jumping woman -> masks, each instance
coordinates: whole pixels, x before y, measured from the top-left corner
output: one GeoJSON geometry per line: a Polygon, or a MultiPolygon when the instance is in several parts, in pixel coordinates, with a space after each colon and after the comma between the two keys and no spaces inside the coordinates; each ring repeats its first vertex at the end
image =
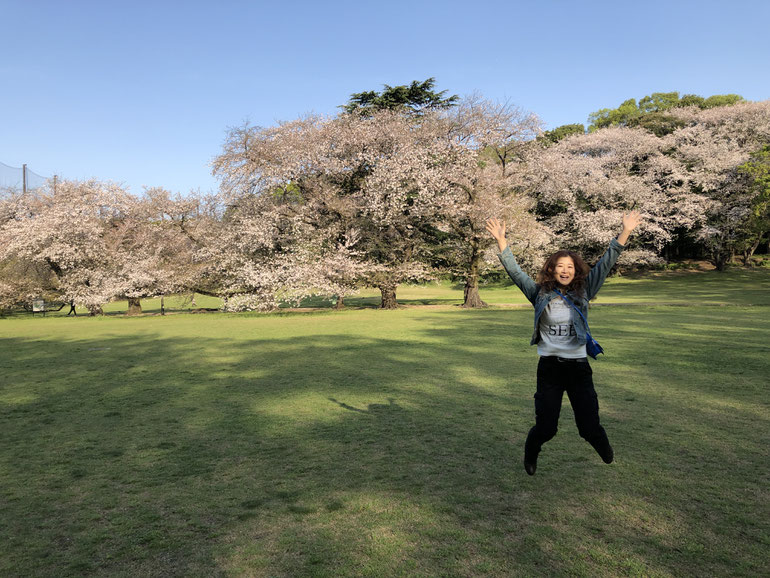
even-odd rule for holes
{"type": "Polygon", "coordinates": [[[531,429],[525,442],[524,467],[529,476],[535,474],[538,456],[543,445],[556,435],[563,394],[566,390],[573,409],[580,436],[590,443],[605,463],[612,463],[615,454],[599,419],[599,406],[586,353],[588,302],[595,297],[625,246],[630,234],[640,223],[640,215],[636,210],[622,217],[623,229],[617,239],[613,239],[605,253],[593,268],[589,268],[580,256],[571,251],[558,251],[547,259],[534,282],[518,265],[505,239],[505,223],[490,217],[485,226],[498,243],[500,261],[511,278],[535,308],[534,331],[530,345],[536,345],[540,357],[537,370],[537,386],[535,396],[535,424],[531,429]]]}

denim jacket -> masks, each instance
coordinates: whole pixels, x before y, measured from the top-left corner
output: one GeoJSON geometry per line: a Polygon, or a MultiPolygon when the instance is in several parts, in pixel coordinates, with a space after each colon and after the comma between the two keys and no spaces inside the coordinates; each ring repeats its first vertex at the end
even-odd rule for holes
{"type": "MultiPolygon", "coordinates": [[[[539,327],[539,320],[548,303],[554,298],[560,298],[555,291],[547,292],[541,291],[539,286],[520,268],[508,245],[498,256],[502,264],[513,281],[535,307],[534,330],[530,345],[535,345],[540,341],[539,327]]],[[[598,292],[624,248],[617,240],[613,239],[602,257],[590,271],[586,281],[586,293],[583,297],[568,291],[565,296],[576,305],[587,319],[588,315],[588,303],[598,292]]],[[[586,326],[579,314],[570,306],[572,319],[577,335],[578,343],[586,344],[586,326]]]]}

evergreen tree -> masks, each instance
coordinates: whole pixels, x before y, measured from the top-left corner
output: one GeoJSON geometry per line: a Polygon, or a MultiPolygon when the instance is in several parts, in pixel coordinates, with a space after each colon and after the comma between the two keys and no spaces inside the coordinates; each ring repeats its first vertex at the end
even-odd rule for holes
{"type": "Polygon", "coordinates": [[[386,84],[382,92],[368,91],[352,94],[347,104],[340,107],[347,113],[358,113],[364,116],[371,116],[375,111],[384,110],[400,110],[410,114],[420,115],[429,110],[445,109],[456,105],[459,99],[457,95],[446,97],[446,90],[438,92],[434,90],[436,79],[432,77],[422,82],[414,81],[409,85],[390,86],[386,84]]]}

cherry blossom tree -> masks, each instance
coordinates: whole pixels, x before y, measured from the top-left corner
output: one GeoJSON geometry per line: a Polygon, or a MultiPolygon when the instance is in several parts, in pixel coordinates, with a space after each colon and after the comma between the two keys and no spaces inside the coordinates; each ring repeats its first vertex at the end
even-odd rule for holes
{"type": "Polygon", "coordinates": [[[203,249],[204,277],[214,282],[218,293],[225,299],[225,310],[273,310],[283,302],[297,304],[303,299],[315,294],[336,295],[339,301],[356,290],[352,281],[360,271],[354,250],[355,236],[336,229],[333,222],[326,228],[316,226],[317,222],[311,208],[292,201],[281,202],[269,195],[248,195],[240,198],[228,207],[217,227],[218,234],[210,239],[203,249]]]}
{"type": "Polygon", "coordinates": [[[330,127],[326,118],[307,117],[268,128],[242,127],[230,131],[222,154],[214,160],[214,173],[220,178],[222,202],[229,207],[224,216],[222,233],[211,245],[208,260],[212,265],[212,276],[220,279],[221,291],[230,309],[272,309],[282,301],[298,302],[304,297],[318,293],[337,296],[338,305],[342,304],[345,296],[357,290],[356,281],[363,271],[353,247],[358,237],[351,220],[354,210],[351,198],[338,193],[357,177],[348,173],[346,142],[337,127],[330,127]]]}
{"type": "Polygon", "coordinates": [[[12,201],[3,203],[4,217],[0,223],[0,259],[4,271],[27,271],[27,286],[4,284],[4,293],[13,292],[18,300],[28,300],[35,296],[55,296],[59,300],[85,306],[93,314],[99,314],[103,304],[115,298],[129,299],[129,313],[141,312],[140,298],[179,291],[191,283],[191,242],[188,234],[195,198],[173,198],[162,189],[150,189],[141,198],[134,197],[119,185],[92,180],[83,182],[63,180],[53,187],[31,194],[16,196],[12,201]]]}
{"type": "Polygon", "coordinates": [[[739,169],[770,141],[770,101],[746,102],[704,110],[694,107],[670,110],[671,114],[688,124],[666,137],[666,147],[672,151],[671,156],[685,168],[681,176],[683,186],[709,199],[704,205],[704,219],[697,231],[697,238],[704,246],[713,264],[719,269],[723,269],[736,253],[752,246],[763,233],[760,222],[753,219],[762,188],[753,186],[750,171],[739,169]]]}
{"type": "Polygon", "coordinates": [[[748,173],[739,169],[770,137],[769,102],[737,104],[715,108],[670,108],[667,112],[674,120],[673,129],[661,137],[639,128],[616,127],[599,129],[589,134],[570,136],[545,149],[529,148],[526,187],[537,201],[537,214],[554,231],[559,244],[578,248],[589,254],[598,254],[615,234],[621,212],[635,206],[646,217],[631,249],[622,253],[621,264],[656,262],[664,248],[682,233],[689,233],[702,244],[716,266],[721,269],[737,250],[749,250],[759,237],[758,220],[751,221],[759,189],[751,186],[748,173]]]}
{"type": "Polygon", "coordinates": [[[129,205],[125,190],[115,184],[91,180],[82,182],[72,181],[60,181],[55,189],[51,188],[33,195],[22,195],[16,198],[9,210],[13,213],[13,218],[5,220],[0,229],[0,261],[16,259],[47,268],[56,276],[58,292],[61,300],[86,306],[92,314],[101,313],[101,306],[122,291],[119,283],[112,273],[113,269],[107,243],[106,232],[123,218],[129,205]]]}
{"type": "MultiPolygon", "coordinates": [[[[267,200],[251,218],[260,219],[267,233],[261,240],[278,239],[275,218],[305,223],[302,234],[314,239],[323,230],[330,236],[315,245],[348,247],[348,283],[353,286],[357,280],[380,289],[384,308],[396,307],[396,288],[400,283],[428,279],[436,274],[433,265],[441,259],[467,280],[466,306],[480,305],[478,282],[485,250],[491,246],[482,223],[491,214],[498,214],[520,225],[517,229],[530,245],[539,245],[541,237],[527,197],[513,192],[512,167],[516,160],[516,150],[525,140],[533,138],[539,129],[539,119],[512,106],[494,105],[472,96],[457,107],[411,115],[389,110],[372,110],[368,115],[342,114],[333,118],[308,117],[265,129],[242,127],[230,132],[222,154],[214,162],[214,172],[221,178],[223,194],[237,200],[253,194],[267,200]]],[[[259,269],[283,263],[269,258],[259,269]]],[[[292,236],[300,231],[299,226],[291,226],[292,236]]],[[[303,268],[301,260],[294,260],[294,267],[303,268]]],[[[316,279],[312,283],[319,286],[327,281],[316,279]]],[[[288,237],[277,244],[288,247],[288,237]]],[[[296,259],[308,253],[294,252],[296,259]]],[[[325,258],[341,255],[331,251],[325,258]]]]}
{"type": "Polygon", "coordinates": [[[451,271],[465,280],[463,307],[479,307],[487,305],[479,297],[479,278],[493,257],[493,243],[485,229],[484,222],[493,215],[506,221],[512,234],[512,242],[523,265],[536,258],[547,242],[548,234],[539,224],[532,211],[534,204],[529,196],[519,188],[524,148],[531,146],[541,127],[540,120],[534,115],[507,103],[496,103],[473,94],[438,119],[448,140],[442,163],[442,174],[433,176],[440,189],[434,193],[438,226],[449,234],[441,239],[442,251],[451,271]]]}
{"type": "Polygon", "coordinates": [[[367,262],[372,266],[367,278],[367,283],[380,289],[383,309],[397,307],[396,288],[403,282],[424,280],[434,277],[431,224],[435,223],[445,204],[448,191],[446,171],[453,168],[447,160],[452,144],[444,138],[444,126],[436,120],[436,113],[425,113],[418,121],[396,113],[382,112],[370,118],[362,120],[349,116],[339,118],[356,132],[362,131],[374,146],[369,146],[368,157],[362,166],[364,177],[359,188],[353,195],[356,208],[355,221],[361,233],[360,245],[367,262]]]}
{"type": "MultiPolygon", "coordinates": [[[[396,287],[405,281],[426,279],[432,274],[426,249],[424,226],[437,206],[428,190],[437,184],[429,175],[435,167],[438,151],[446,146],[431,130],[435,127],[422,116],[417,120],[386,109],[368,115],[342,114],[333,118],[310,117],[264,129],[244,127],[230,132],[222,154],[214,161],[214,172],[221,180],[223,194],[243,209],[241,200],[249,196],[261,198],[250,218],[262,222],[248,233],[264,247],[271,245],[289,261],[265,257],[257,270],[265,275],[265,287],[274,287],[277,279],[288,280],[290,268],[303,272],[304,285],[329,288],[330,278],[306,276],[312,272],[334,271],[336,290],[355,285],[357,279],[381,290],[383,308],[396,307],[396,287]],[[311,268],[302,260],[311,256],[316,264],[319,258],[330,259],[329,267],[311,268]],[[326,251],[321,254],[298,249],[310,246],[319,247],[326,251]],[[279,277],[269,267],[283,269],[279,277]]],[[[244,240],[242,254],[258,255],[244,240]]],[[[245,232],[249,229],[244,222],[238,222],[245,232]]]]}
{"type": "Polygon", "coordinates": [[[58,285],[56,277],[46,265],[19,258],[11,258],[0,261],[0,309],[12,309],[18,307],[28,307],[36,299],[43,299],[50,302],[59,300],[58,285]]]}
{"type": "Polygon", "coordinates": [[[598,256],[616,234],[622,213],[634,207],[646,217],[630,251],[624,251],[622,264],[659,262],[658,253],[679,229],[691,229],[702,222],[707,199],[683,185],[685,177],[682,165],[666,154],[665,141],[645,130],[616,127],[602,129],[589,134],[570,136],[547,148],[531,149],[528,163],[527,186],[537,200],[537,211],[544,223],[554,232],[557,245],[579,249],[590,256],[598,256]]]}
{"type": "Polygon", "coordinates": [[[127,196],[128,206],[121,219],[114,221],[105,235],[105,242],[110,255],[115,283],[122,288],[119,297],[128,299],[128,314],[141,313],[141,298],[182,292],[194,285],[198,269],[195,265],[195,256],[200,244],[196,239],[201,219],[199,212],[201,201],[194,192],[186,196],[174,195],[161,188],[149,188],[139,197],[127,196]]]}
{"type": "MultiPolygon", "coordinates": [[[[43,298],[52,301],[58,298],[56,278],[47,265],[38,263],[9,254],[0,260],[0,309],[11,309],[18,306],[29,306],[35,298],[43,298]]],[[[0,231],[17,218],[17,214],[21,208],[19,202],[20,192],[12,190],[1,190],[0,195],[0,231]]]]}

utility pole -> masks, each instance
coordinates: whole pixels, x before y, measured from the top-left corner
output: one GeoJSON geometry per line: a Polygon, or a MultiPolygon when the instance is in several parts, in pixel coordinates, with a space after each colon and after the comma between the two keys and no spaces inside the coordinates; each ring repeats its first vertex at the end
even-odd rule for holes
{"type": "Polygon", "coordinates": [[[27,165],[23,163],[22,171],[23,169],[23,194],[26,195],[27,189],[27,165]]]}

